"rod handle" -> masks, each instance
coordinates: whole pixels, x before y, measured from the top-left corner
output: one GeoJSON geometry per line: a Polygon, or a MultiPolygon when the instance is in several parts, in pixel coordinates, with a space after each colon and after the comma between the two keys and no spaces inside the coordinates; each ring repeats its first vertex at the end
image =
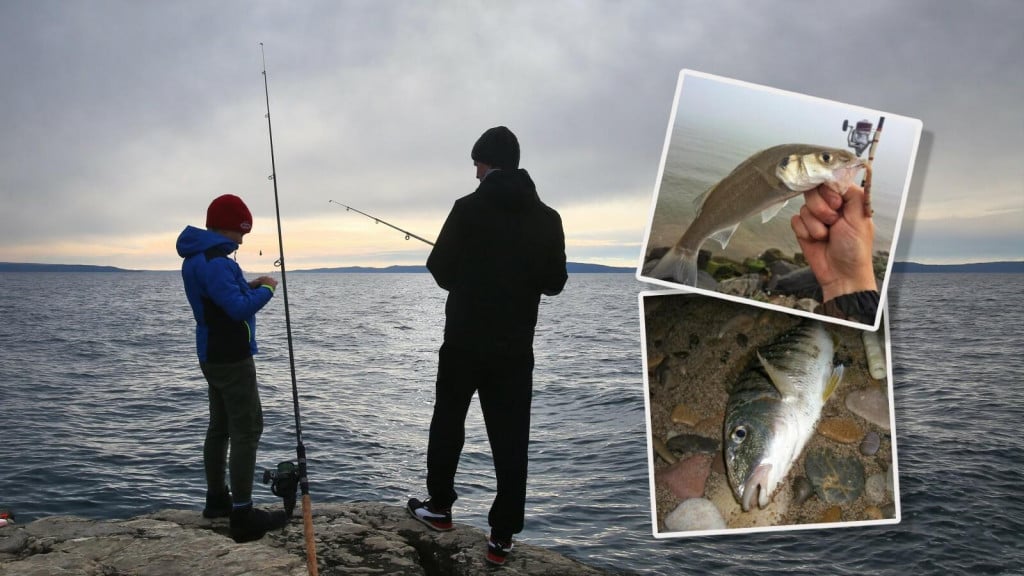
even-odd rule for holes
{"type": "Polygon", "coordinates": [[[308,572],[310,576],[318,576],[318,571],[315,540],[314,536],[311,505],[311,499],[308,493],[302,495],[304,534],[308,572]]]}

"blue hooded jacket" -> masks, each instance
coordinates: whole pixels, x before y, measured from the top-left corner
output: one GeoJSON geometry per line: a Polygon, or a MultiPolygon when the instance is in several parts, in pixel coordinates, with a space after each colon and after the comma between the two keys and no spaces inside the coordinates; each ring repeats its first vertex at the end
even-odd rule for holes
{"type": "Polygon", "coordinates": [[[183,257],[182,274],[186,294],[196,321],[196,348],[200,362],[223,363],[240,361],[257,353],[255,315],[273,296],[273,289],[268,286],[250,287],[237,263],[227,256],[238,249],[238,244],[218,233],[188,225],[179,236],[176,245],[178,254],[183,257]]]}

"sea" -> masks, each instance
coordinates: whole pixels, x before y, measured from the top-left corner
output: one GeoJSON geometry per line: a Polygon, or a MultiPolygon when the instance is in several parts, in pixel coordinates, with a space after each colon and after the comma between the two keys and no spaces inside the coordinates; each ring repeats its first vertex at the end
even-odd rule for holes
{"type": "MultiPolygon", "coordinates": [[[[892,351],[901,520],[899,524],[667,539],[652,538],[637,293],[648,288],[629,274],[572,274],[563,294],[542,300],[535,344],[536,362],[526,528],[519,539],[622,574],[1024,574],[1024,330],[1024,274],[894,274],[888,296],[892,351]]],[[[195,358],[193,322],[177,272],[0,272],[0,510],[11,510],[20,524],[53,514],[117,520],[167,508],[202,509],[204,494],[202,443],[207,420],[206,387],[195,358]]],[[[402,506],[409,497],[424,497],[425,459],[445,296],[428,274],[345,274],[288,272],[287,291],[301,434],[309,456],[310,492],[314,509],[318,502],[382,501],[402,506]]],[[[261,470],[295,457],[296,425],[284,300],[280,293],[257,318],[257,368],[265,417],[254,494],[259,505],[274,506],[280,502],[261,481],[261,470]]],[[[467,423],[467,441],[457,478],[456,521],[484,529],[495,482],[482,419],[475,399],[467,423]]]]}

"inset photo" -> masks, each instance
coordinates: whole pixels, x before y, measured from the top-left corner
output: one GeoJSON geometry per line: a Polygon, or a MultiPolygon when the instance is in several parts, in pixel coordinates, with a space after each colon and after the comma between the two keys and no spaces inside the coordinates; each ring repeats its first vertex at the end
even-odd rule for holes
{"type": "Polygon", "coordinates": [[[654,537],[662,538],[860,525],[897,524],[900,518],[895,424],[887,322],[879,331],[855,329],[694,293],[660,291],[640,294],[641,334],[644,359],[652,524],[654,537]]]}
{"type": "Polygon", "coordinates": [[[667,287],[707,293],[768,308],[792,310],[795,314],[846,325],[878,329],[895,248],[922,128],[921,121],[884,112],[683,69],[680,74],[637,275],[637,279],[667,287]]]}

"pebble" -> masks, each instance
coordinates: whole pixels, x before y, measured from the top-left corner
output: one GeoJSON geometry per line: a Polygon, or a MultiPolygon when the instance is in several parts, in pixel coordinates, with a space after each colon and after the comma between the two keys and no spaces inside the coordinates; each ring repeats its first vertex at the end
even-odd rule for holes
{"type": "Polygon", "coordinates": [[[853,391],[846,396],[845,405],[850,411],[887,432],[890,430],[890,414],[888,398],[884,391],[880,388],[871,388],[853,391]]]}
{"type": "Polygon", "coordinates": [[[794,480],[793,487],[793,503],[798,506],[802,504],[810,498],[814,493],[813,487],[810,481],[804,476],[799,476],[794,480]]]}
{"type": "Polygon", "coordinates": [[[794,306],[797,309],[809,312],[814,312],[820,304],[812,298],[802,298],[797,300],[794,306]]]}
{"type": "Polygon", "coordinates": [[[719,291],[725,294],[746,297],[750,297],[760,290],[763,283],[763,278],[758,274],[748,274],[748,275],[721,281],[719,284],[719,291]]]}
{"type": "Polygon", "coordinates": [[[890,519],[895,518],[896,514],[896,506],[894,502],[885,505],[881,508],[884,518],[890,519]]]}
{"type": "Polygon", "coordinates": [[[682,502],[671,512],[664,519],[665,526],[668,531],[718,530],[727,528],[725,521],[717,507],[709,500],[702,498],[691,498],[682,502]]]}
{"type": "Polygon", "coordinates": [[[666,488],[679,498],[693,498],[703,496],[706,482],[709,475],[712,457],[705,454],[698,454],[676,463],[669,467],[659,471],[655,474],[656,484],[666,488]]]}
{"type": "Polygon", "coordinates": [[[877,432],[869,431],[863,439],[860,445],[860,451],[863,455],[872,456],[877,453],[881,445],[881,437],[877,432]]]}
{"type": "Polygon", "coordinates": [[[847,418],[829,418],[821,421],[818,425],[817,429],[819,433],[826,437],[841,443],[850,444],[855,442],[863,437],[864,431],[854,420],[847,418]]]}
{"type": "Polygon", "coordinates": [[[842,518],[842,509],[838,506],[833,506],[823,511],[820,521],[822,523],[831,523],[840,522],[842,518]]]}
{"type": "Polygon", "coordinates": [[[819,448],[808,452],[804,464],[805,471],[819,499],[829,504],[843,504],[853,502],[863,493],[865,484],[864,466],[857,459],[838,455],[828,449],[819,448]]]}
{"type": "Polygon", "coordinates": [[[653,373],[665,359],[666,355],[662,352],[653,352],[648,355],[648,372],[653,373]]]}
{"type": "Polygon", "coordinates": [[[702,419],[702,415],[694,409],[684,404],[679,404],[672,410],[671,419],[674,423],[680,424],[684,424],[688,426],[693,426],[702,419]]]}
{"type": "Polygon", "coordinates": [[[882,510],[876,506],[872,505],[865,508],[864,512],[866,519],[871,520],[881,520],[885,517],[882,510]]]}
{"type": "Polygon", "coordinates": [[[675,452],[683,454],[702,453],[714,453],[720,450],[720,441],[695,434],[679,434],[668,439],[666,442],[667,447],[675,452]]]}
{"type": "Polygon", "coordinates": [[[881,504],[887,500],[887,481],[885,473],[877,473],[868,477],[865,483],[865,497],[867,501],[873,504],[881,504]]]}

